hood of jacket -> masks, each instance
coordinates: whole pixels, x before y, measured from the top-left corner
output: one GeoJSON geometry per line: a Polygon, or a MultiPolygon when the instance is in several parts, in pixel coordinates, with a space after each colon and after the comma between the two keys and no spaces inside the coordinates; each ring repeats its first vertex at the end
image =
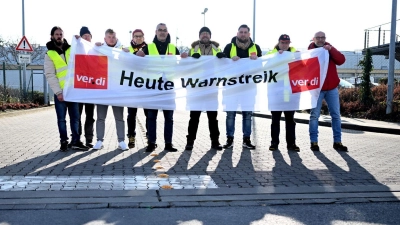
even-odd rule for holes
{"type": "Polygon", "coordinates": [[[70,48],[70,46],[67,41],[68,40],[64,39],[64,42],[60,50],[59,46],[58,48],[56,45],[52,40],[46,43],[46,46],[48,50],[53,50],[57,52],[59,54],[64,54],[65,51],[69,48],[70,48]]]}
{"type": "MultiPolygon", "coordinates": [[[[198,41],[194,41],[191,45],[192,48],[196,48],[194,47],[200,44],[200,40],[196,40],[198,41]]],[[[219,47],[219,43],[214,41],[211,41],[211,44],[218,48],[219,47]]]]}

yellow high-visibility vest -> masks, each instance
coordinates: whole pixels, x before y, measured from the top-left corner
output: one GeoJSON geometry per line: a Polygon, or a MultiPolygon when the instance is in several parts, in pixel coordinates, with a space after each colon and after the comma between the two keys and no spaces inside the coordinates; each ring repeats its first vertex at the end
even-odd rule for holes
{"type": "Polygon", "coordinates": [[[65,52],[65,62],[64,59],[54,50],[50,50],[46,53],[53,62],[56,70],[56,77],[58,78],[61,89],[65,88],[64,87],[65,82],[65,78],[67,74],[67,66],[68,68],[67,62],[69,61],[70,53],[70,48],[68,48],[65,52]]]}
{"type": "MultiPolygon", "coordinates": [[[[158,51],[155,43],[151,43],[149,44],[148,45],[148,49],[149,55],[160,55],[158,51]]],[[[169,43],[168,46],[167,50],[165,54],[166,55],[176,55],[176,48],[173,44],[169,43]]]]}
{"type": "MultiPolygon", "coordinates": [[[[235,46],[232,42],[232,45],[230,53],[230,58],[233,58],[235,56],[237,56],[236,44],[235,46]]],[[[250,54],[254,52],[255,53],[256,53],[257,56],[257,49],[255,43],[253,43],[253,47],[252,45],[248,50],[249,54],[250,57],[252,55],[250,54]]]]}

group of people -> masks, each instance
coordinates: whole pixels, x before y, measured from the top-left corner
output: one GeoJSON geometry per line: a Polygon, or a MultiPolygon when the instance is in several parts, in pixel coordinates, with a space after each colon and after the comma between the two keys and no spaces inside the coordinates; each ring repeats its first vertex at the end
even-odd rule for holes
{"type": "MultiPolygon", "coordinates": [[[[69,148],[79,150],[102,149],[105,131],[105,121],[108,109],[108,105],[81,103],[69,102],[64,100],[63,91],[70,53],[70,46],[63,36],[63,30],[56,26],[50,30],[51,40],[46,44],[48,51],[45,57],[44,69],[47,80],[55,95],[55,107],[60,137],[60,150],[65,152],[69,148]],[[81,115],[84,107],[86,116],[84,125],[85,145],[80,140],[82,133],[81,115]],[[66,123],[66,114],[67,110],[69,115],[71,132],[71,142],[68,142],[68,137],[66,123]],[[96,122],[96,131],[97,141],[93,146],[94,130],[94,122],[96,122]],[[94,111],[96,107],[97,120],[94,119],[94,111]]],[[[221,58],[230,58],[234,61],[244,58],[255,60],[262,56],[262,52],[260,46],[254,43],[250,37],[250,28],[246,25],[241,25],[238,29],[237,34],[222,51],[218,42],[211,40],[211,30],[207,27],[202,27],[199,32],[199,39],[193,42],[189,52],[180,53],[178,49],[171,41],[166,24],[158,23],[152,43],[145,43],[144,38],[144,33],[141,29],[137,29],[132,32],[132,40],[129,47],[123,47],[112,29],[106,29],[104,43],[96,42],[96,46],[107,46],[111,48],[118,48],[142,58],[148,55],[179,55],[183,59],[189,57],[197,59],[204,55],[211,55],[221,58]]],[[[311,109],[309,126],[310,142],[310,150],[319,151],[318,138],[318,123],[323,99],[327,104],[332,120],[333,142],[333,148],[340,151],[347,151],[347,147],[342,144],[341,137],[341,126],[339,96],[337,87],[339,82],[336,66],[345,63],[345,56],[326,41],[325,33],[320,31],[314,34],[313,41],[307,49],[324,48],[329,52],[329,60],[328,71],[316,107],[311,109]]],[[[116,127],[119,149],[124,150],[135,147],[137,108],[128,108],[127,123],[128,131],[125,137],[124,107],[112,106],[116,127]],[[128,145],[124,142],[127,135],[128,145]]],[[[283,112],[285,116],[287,150],[292,151],[301,151],[296,144],[295,124],[294,117],[296,111],[272,111],[271,136],[271,143],[269,150],[273,151],[278,150],[280,129],[280,119],[283,112]]],[[[212,149],[220,150],[232,148],[234,143],[235,123],[236,111],[227,111],[226,122],[226,143],[222,146],[219,141],[220,134],[217,119],[218,111],[207,111],[208,122],[212,149]]],[[[147,152],[152,152],[157,148],[156,135],[158,109],[144,109],[146,120],[147,152]]],[[[177,152],[172,142],[173,132],[173,110],[163,110],[164,120],[164,151],[177,152]]],[[[190,111],[187,139],[185,150],[192,151],[196,139],[201,111],[190,111]]],[[[241,111],[242,117],[243,147],[249,149],[257,148],[251,143],[252,121],[253,111],[241,111]]],[[[295,48],[290,46],[290,36],[284,33],[279,38],[275,48],[266,54],[281,54],[285,51],[296,52],[295,48]]],[[[87,27],[82,27],[76,38],[82,38],[91,43],[92,35],[87,27]]]]}

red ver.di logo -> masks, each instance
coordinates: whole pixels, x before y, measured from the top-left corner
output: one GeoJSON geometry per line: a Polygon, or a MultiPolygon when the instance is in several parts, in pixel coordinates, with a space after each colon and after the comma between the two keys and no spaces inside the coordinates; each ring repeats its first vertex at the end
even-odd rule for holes
{"type": "Polygon", "coordinates": [[[107,89],[108,85],[108,61],[106,56],[86,55],[75,55],[75,65],[74,84],[74,88],[87,89],[107,89]]]}
{"type": "Polygon", "coordinates": [[[297,93],[311,90],[316,89],[320,87],[320,65],[317,57],[303,60],[296,61],[289,64],[289,77],[292,93],[297,93]]]}

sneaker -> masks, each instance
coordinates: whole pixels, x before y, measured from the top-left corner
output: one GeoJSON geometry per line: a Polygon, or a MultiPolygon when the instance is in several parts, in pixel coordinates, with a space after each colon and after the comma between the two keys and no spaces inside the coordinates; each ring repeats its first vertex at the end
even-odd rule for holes
{"type": "Polygon", "coordinates": [[[62,143],[61,141],[60,151],[65,152],[68,150],[68,141],[63,141],[62,143]]]}
{"type": "Polygon", "coordinates": [[[103,146],[102,141],[97,141],[95,145],[93,147],[94,150],[99,150],[103,148],[103,146]]]}
{"type": "Polygon", "coordinates": [[[270,151],[273,151],[278,150],[278,144],[271,144],[271,146],[269,148],[270,151]]]}
{"type": "Polygon", "coordinates": [[[243,141],[243,147],[250,149],[254,149],[257,147],[253,145],[252,146],[250,138],[244,138],[243,141]]]}
{"type": "Polygon", "coordinates": [[[118,147],[118,149],[125,151],[125,150],[129,150],[129,149],[125,142],[124,141],[120,141],[122,142],[119,142],[118,147]]]}
{"type": "Polygon", "coordinates": [[[287,147],[288,151],[294,151],[299,152],[300,150],[300,148],[295,144],[291,144],[287,145],[287,147]]]}
{"type": "Polygon", "coordinates": [[[157,144],[153,143],[148,143],[148,145],[146,149],[146,152],[153,152],[157,146],[157,144]]]}
{"type": "Polygon", "coordinates": [[[173,147],[173,144],[171,143],[166,143],[165,146],[164,150],[166,151],[173,152],[177,152],[177,149],[173,147]]]}
{"type": "Polygon", "coordinates": [[[135,136],[129,136],[129,140],[128,145],[129,148],[134,148],[135,146],[135,136]]]}
{"type": "Polygon", "coordinates": [[[223,145],[223,148],[232,148],[233,146],[233,141],[234,141],[233,137],[228,137],[225,145],[223,145]]]}
{"type": "Polygon", "coordinates": [[[72,144],[71,147],[72,149],[77,150],[81,150],[85,151],[89,150],[89,147],[86,146],[80,141],[77,142],[72,144]]]}
{"type": "Polygon", "coordinates": [[[192,150],[194,145],[194,141],[192,140],[187,140],[187,143],[185,147],[185,150],[191,151],[192,150]]]}
{"type": "Polygon", "coordinates": [[[333,148],[336,150],[341,151],[348,151],[348,148],[345,146],[340,142],[336,142],[333,144],[333,148]]]}
{"type": "Polygon", "coordinates": [[[318,144],[318,142],[311,142],[311,147],[309,148],[313,151],[319,151],[320,150],[318,144]]]}
{"type": "Polygon", "coordinates": [[[214,140],[216,141],[212,141],[211,144],[211,149],[220,150],[224,149],[223,148],[221,144],[220,144],[218,140],[214,140]]]}

